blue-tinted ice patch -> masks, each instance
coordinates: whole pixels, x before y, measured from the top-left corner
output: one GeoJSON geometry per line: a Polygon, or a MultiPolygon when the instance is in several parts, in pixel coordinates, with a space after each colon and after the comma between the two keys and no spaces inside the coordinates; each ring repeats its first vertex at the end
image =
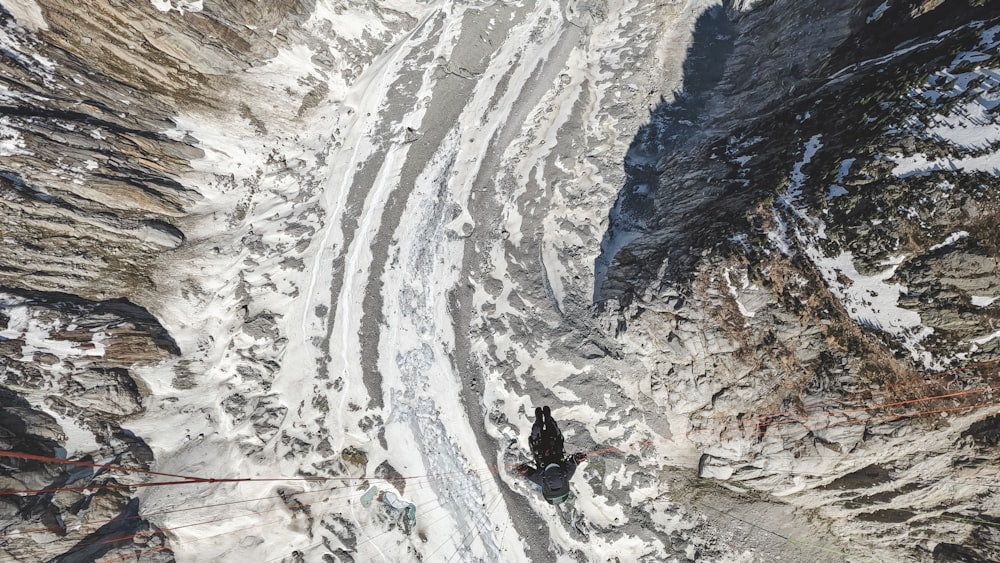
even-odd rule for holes
{"type": "Polygon", "coordinates": [[[848,175],[852,167],[856,160],[855,158],[849,158],[842,161],[838,170],[837,179],[837,183],[843,182],[844,178],[848,175]]]}
{"type": "Polygon", "coordinates": [[[887,0],[880,4],[867,18],[865,23],[870,24],[880,19],[883,15],[890,7],[888,0],[887,0]]]}

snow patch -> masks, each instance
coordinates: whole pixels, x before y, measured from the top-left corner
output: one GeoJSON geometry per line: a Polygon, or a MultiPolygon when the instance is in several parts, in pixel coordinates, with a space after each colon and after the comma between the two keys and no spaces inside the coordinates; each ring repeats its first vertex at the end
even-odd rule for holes
{"type": "Polygon", "coordinates": [[[801,194],[802,187],[807,178],[806,174],[803,171],[803,167],[811,162],[812,158],[822,146],[821,135],[818,134],[807,140],[801,160],[794,164],[792,172],[790,176],[790,183],[784,195],[779,197],[779,201],[791,209],[796,210],[801,216],[802,210],[798,209],[798,199],[801,194]]]}
{"type": "Polygon", "coordinates": [[[996,149],[1000,141],[1000,124],[993,113],[1000,104],[1000,68],[977,66],[994,58],[1000,25],[982,31],[976,50],[958,53],[948,67],[931,74],[923,85],[910,91],[909,96],[913,107],[921,112],[929,105],[932,113],[925,117],[911,117],[903,125],[890,129],[889,133],[905,131],[936,141],[951,148],[950,154],[932,157],[922,153],[907,155],[892,155],[887,158],[896,164],[892,172],[899,177],[924,176],[937,172],[956,171],[998,173],[1000,169],[1000,152],[996,149]]]}
{"type": "Polygon", "coordinates": [[[775,224],[773,228],[768,230],[767,235],[768,240],[773,247],[779,250],[783,255],[790,256],[792,252],[791,242],[788,231],[788,225],[784,218],[775,210],[773,214],[775,220],[775,224]]]}
{"type": "Polygon", "coordinates": [[[832,184],[829,188],[826,198],[828,201],[847,194],[848,192],[845,188],[836,184],[832,184]]]}
{"type": "Polygon", "coordinates": [[[898,267],[905,260],[905,256],[897,256],[881,263],[889,268],[870,276],[859,273],[854,265],[853,256],[850,252],[842,252],[836,257],[827,257],[817,248],[811,245],[806,250],[807,254],[817,266],[831,291],[842,301],[850,317],[857,322],[875,326],[899,339],[912,354],[930,367],[931,355],[919,347],[919,343],[934,331],[930,328],[922,327],[919,313],[898,306],[899,296],[906,293],[907,289],[899,284],[887,283],[898,267]],[[850,283],[843,283],[842,278],[846,278],[850,283]]]}
{"type": "Polygon", "coordinates": [[[969,233],[966,231],[958,231],[948,236],[944,242],[934,245],[930,247],[930,251],[934,251],[953,245],[958,241],[969,236],[969,233]]]}
{"type": "Polygon", "coordinates": [[[981,345],[995,339],[1000,338],[1000,330],[986,336],[971,340],[976,344],[981,345]]]}
{"type": "Polygon", "coordinates": [[[151,4],[158,10],[162,12],[168,12],[172,10],[176,10],[182,15],[186,12],[201,12],[203,9],[203,0],[150,0],[151,4]]]}
{"type": "Polygon", "coordinates": [[[896,164],[892,172],[897,177],[904,178],[915,176],[926,176],[936,172],[946,171],[951,172],[961,171],[966,172],[985,172],[995,174],[1000,174],[1000,152],[994,152],[979,156],[951,158],[940,158],[929,160],[923,153],[905,157],[894,156],[889,159],[896,164]]]}
{"type": "Polygon", "coordinates": [[[847,175],[848,175],[856,160],[855,158],[847,158],[842,161],[838,169],[837,177],[836,181],[839,183],[843,182],[847,175]]]}
{"type": "Polygon", "coordinates": [[[56,420],[66,437],[66,441],[64,445],[67,454],[66,458],[73,458],[78,456],[100,451],[101,447],[97,442],[93,433],[88,429],[81,427],[75,420],[64,414],[58,409],[51,409],[42,407],[44,411],[56,420]]]}
{"type": "MultiPolygon", "coordinates": [[[[802,188],[808,176],[802,171],[822,146],[821,135],[815,135],[808,140],[804,146],[802,158],[794,164],[789,179],[789,184],[784,193],[778,196],[778,203],[802,219],[816,227],[819,236],[823,238],[825,230],[822,222],[809,216],[807,209],[799,201],[802,188]]],[[[789,226],[775,208],[774,212],[775,226],[768,233],[768,238],[773,246],[786,255],[791,255],[792,249],[789,230],[789,226]]]]}
{"type": "Polygon", "coordinates": [[[886,0],[881,4],[867,17],[866,22],[868,25],[880,19],[884,14],[890,7],[889,1],[886,0]]]}
{"type": "Polygon", "coordinates": [[[33,32],[43,31],[49,29],[47,22],[45,20],[40,7],[34,0],[5,0],[3,6],[14,18],[17,24],[33,32]]]}
{"type": "Polygon", "coordinates": [[[728,268],[724,270],[723,275],[730,294],[734,299],[741,314],[747,318],[753,318],[756,312],[748,309],[740,299],[740,295],[739,290],[758,289],[750,283],[748,275],[746,271],[740,271],[740,286],[738,289],[732,280],[732,269],[728,268]]]}
{"type": "Polygon", "coordinates": [[[29,151],[24,150],[25,144],[20,132],[9,126],[11,121],[5,116],[0,116],[0,156],[32,155],[29,151]]]}
{"type": "MultiPolygon", "coordinates": [[[[8,317],[7,328],[0,330],[0,338],[10,340],[23,340],[20,361],[29,362],[33,361],[36,353],[50,354],[63,358],[94,356],[99,357],[104,355],[107,336],[104,332],[95,332],[90,342],[78,342],[52,338],[52,333],[65,328],[58,319],[48,320],[32,316],[29,306],[20,304],[10,305],[3,303],[3,309],[8,317]]],[[[0,299],[7,300],[12,296],[0,293],[0,299]]]]}
{"type": "Polygon", "coordinates": [[[926,130],[929,135],[964,150],[983,150],[1000,141],[1000,125],[991,113],[1000,103],[1000,92],[992,94],[984,94],[974,100],[955,106],[948,115],[938,116],[933,119],[934,125],[926,130]]]}
{"type": "Polygon", "coordinates": [[[1000,297],[994,296],[971,296],[971,302],[974,306],[981,307],[988,307],[1000,297]]]}

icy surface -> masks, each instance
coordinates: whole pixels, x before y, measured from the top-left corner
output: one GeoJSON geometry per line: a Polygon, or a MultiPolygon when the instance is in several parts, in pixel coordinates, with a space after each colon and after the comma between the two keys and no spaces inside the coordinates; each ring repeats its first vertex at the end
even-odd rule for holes
{"type": "MultiPolygon", "coordinates": [[[[167,532],[178,561],[403,561],[739,561],[863,559],[856,544],[850,553],[798,541],[816,514],[835,520],[844,503],[816,488],[866,465],[920,457],[927,442],[901,428],[865,424],[881,416],[863,409],[831,411],[821,390],[781,416],[780,431],[744,435],[743,415],[761,388],[768,406],[783,400],[781,384],[814,359],[779,332],[768,345],[789,351],[787,375],[703,326],[709,307],[691,306],[669,288],[652,287],[641,320],[654,330],[620,334],[593,310],[593,281],[609,268],[596,260],[636,240],[649,225],[619,197],[624,164],[660,172],[660,155],[629,149],[651,107],[681,91],[692,32],[706,9],[723,9],[718,1],[470,2],[396,0],[372,3],[318,2],[301,32],[267,54],[269,61],[219,77],[235,93],[231,109],[177,114],[165,135],[203,149],[181,179],[202,197],[182,224],[187,240],[149,228],[143,242],[166,250],[151,310],[177,340],[182,358],[139,369],[146,409],[127,424],[153,448],[157,471],[248,480],[140,490],[143,515],[167,532]],[[511,468],[526,459],[532,411],[550,403],[572,451],[589,452],[572,483],[573,500],[553,508],[511,468]],[[739,429],[716,423],[713,443],[702,449],[691,435],[697,415],[710,409],[720,416],[740,415],[739,429]],[[789,502],[755,505],[737,475],[789,502]],[[864,449],[870,427],[893,437],[895,452],[864,449]],[[728,369],[724,358],[746,354],[753,370],[728,369]],[[627,219],[605,236],[609,211],[627,219]],[[760,550],[762,533],[786,551],[760,550]]],[[[764,222],[770,254],[807,261],[852,321],[900,341],[923,367],[943,367],[921,347],[930,333],[917,313],[898,306],[907,289],[893,278],[909,257],[897,249],[874,271],[859,272],[852,252],[827,252],[825,216],[808,207],[858,190],[856,158],[819,159],[834,136],[806,133],[792,152],[771,222],[764,222]]],[[[996,170],[996,69],[978,67],[965,74],[946,68],[910,97],[925,104],[962,98],[898,128],[946,144],[947,152],[880,155],[897,176],[917,178],[949,170],[996,170]]],[[[17,340],[24,360],[48,353],[66,360],[103,356],[108,336],[98,330],[75,342],[53,337],[62,327],[5,297],[9,319],[0,340],[17,340]]],[[[751,282],[751,264],[714,271],[706,296],[731,300],[731,330],[787,329],[794,319],[776,318],[769,288],[751,282]]],[[[150,0],[162,20],[200,21],[213,6],[198,0],[150,0]]],[[[69,456],[97,447],[75,420],[59,415],[69,456]]],[[[0,117],[0,156],[25,155],[22,137],[0,117]]],[[[985,31],[979,49],[960,54],[952,66],[982,63],[995,46],[996,29],[985,31]]],[[[900,471],[899,480],[918,483],[920,470],[942,470],[936,457],[900,471]]],[[[59,169],[74,182],[101,165],[89,159],[59,169]]],[[[961,247],[967,231],[944,232],[931,251],[961,247]]],[[[45,27],[32,2],[18,1],[15,17],[45,27]]],[[[930,45],[930,40],[863,64],[875,66],[930,45]]],[[[658,185],[638,181],[628,195],[651,199],[658,185]]],[[[1000,334],[986,326],[971,343],[991,347],[1000,334]]],[[[43,81],[52,61],[23,57],[43,81]]],[[[983,288],[971,305],[990,308],[998,298],[983,288]]],[[[932,446],[944,451],[960,437],[939,432],[932,446]]],[[[783,280],[792,291],[806,282],[793,272],[783,280]]],[[[870,24],[890,11],[888,1],[867,17],[870,24]]],[[[754,155],[733,159],[744,171],[753,168],[754,155]]],[[[947,501],[935,490],[927,504],[947,501]]],[[[755,1],[729,5],[748,11],[755,1]]],[[[806,111],[799,124],[819,120],[806,111]]]]}
{"type": "MultiPolygon", "coordinates": [[[[516,561],[583,558],[669,559],[672,532],[697,527],[697,519],[681,511],[658,521],[653,535],[645,537],[617,498],[632,499],[647,511],[663,507],[665,485],[633,485],[630,469],[615,461],[621,475],[594,489],[605,462],[595,454],[574,479],[576,504],[555,509],[544,503],[532,485],[510,471],[512,461],[526,460],[528,412],[550,400],[573,451],[600,443],[629,444],[649,429],[590,406],[592,392],[576,383],[591,370],[561,353],[565,342],[580,338],[558,316],[569,309],[588,311],[594,257],[618,185],[600,174],[621,172],[620,158],[642,115],[622,107],[642,108],[663,86],[658,72],[648,76],[632,70],[634,57],[667,56],[667,68],[678,76],[693,19],[712,1],[658,7],[631,1],[609,3],[606,17],[594,21],[570,3],[429,3],[398,0],[384,21],[364,6],[345,8],[320,1],[306,29],[332,29],[349,44],[380,37],[362,56],[371,57],[356,76],[319,55],[315,44],[288,44],[266,65],[251,69],[240,79],[275,104],[252,104],[251,115],[266,124],[267,133],[213,115],[179,115],[172,139],[196,138],[205,153],[190,176],[205,197],[190,228],[185,270],[193,273],[155,310],[185,353],[185,368],[198,375],[191,389],[174,386],[175,364],[168,363],[140,373],[156,399],[132,429],[150,440],[162,471],[221,476],[259,477],[305,475],[323,478],[315,482],[260,482],[190,488],[206,507],[195,516],[162,514],[176,503],[169,491],[146,489],[141,496],[151,519],[174,534],[178,560],[290,560],[297,552],[310,562],[339,547],[358,560],[516,561]],[[319,80],[329,88],[324,100],[297,121],[295,101],[319,80]],[[375,467],[388,467],[406,477],[404,485],[377,476],[375,467]],[[310,506],[288,518],[291,497],[310,506]],[[211,506],[250,498],[260,501],[219,508],[211,506]],[[651,18],[663,22],[666,31],[646,27],[651,18]],[[171,436],[156,430],[165,426],[179,429],[171,436]],[[245,209],[239,218],[219,211],[245,209]],[[211,527],[187,524],[217,520],[211,527]]],[[[155,0],[158,10],[197,11],[199,3],[155,0]]]]}
{"type": "Polygon", "coordinates": [[[866,23],[871,23],[876,21],[880,19],[885,12],[890,8],[890,4],[888,0],[884,0],[866,19],[866,23]]]}

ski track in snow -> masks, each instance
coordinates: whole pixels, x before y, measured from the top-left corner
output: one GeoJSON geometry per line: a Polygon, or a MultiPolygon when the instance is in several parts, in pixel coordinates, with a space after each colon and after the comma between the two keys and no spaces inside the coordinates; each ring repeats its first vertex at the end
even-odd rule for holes
{"type": "MultiPolygon", "coordinates": [[[[250,199],[250,217],[236,225],[201,226],[206,247],[225,228],[263,241],[264,251],[242,245],[221,261],[199,256],[203,291],[182,294],[157,311],[185,351],[202,350],[203,376],[191,391],[174,388],[171,363],[143,373],[154,394],[187,406],[179,413],[168,400],[150,408],[151,416],[135,425],[138,434],[150,436],[163,470],[220,476],[368,475],[384,462],[411,479],[400,492],[379,478],[369,483],[416,506],[416,530],[402,531],[401,515],[377,501],[367,508],[358,501],[368,486],[340,489],[337,503],[317,500],[322,489],[342,482],[192,486],[190,491],[207,504],[261,497],[249,506],[199,511],[199,518],[227,519],[210,532],[186,525],[192,519],[168,514],[153,521],[175,531],[178,561],[254,559],[280,561],[298,550],[309,562],[342,545],[358,560],[407,561],[419,554],[431,561],[528,561],[576,551],[592,558],[664,556],[669,532],[694,526],[681,516],[655,525],[659,538],[578,536],[589,525],[613,529],[630,521],[619,505],[588,483],[586,464],[576,479],[581,496],[572,510],[553,513],[526,483],[504,474],[503,456],[484,450],[472,420],[480,409],[499,411],[515,426],[485,426],[490,438],[503,444],[528,430],[522,414],[550,392],[566,405],[556,413],[585,431],[566,430],[569,439],[624,442],[652,433],[643,423],[606,422],[573,384],[573,376],[589,371],[545,351],[558,340],[580,338],[556,320],[572,302],[571,277],[593,279],[593,262],[617,190],[581,152],[607,153],[608,166],[620,172],[621,159],[647,102],[637,95],[626,109],[621,92],[637,92],[631,62],[646,49],[675,56],[678,69],[695,19],[711,0],[657,8],[632,1],[610,2],[604,21],[576,11],[569,1],[421,5],[401,0],[392,4],[415,18],[410,29],[399,31],[349,87],[330,78],[331,105],[318,108],[306,129],[259,139],[236,126],[193,117],[180,120],[175,136],[193,135],[209,149],[197,168],[208,188],[204,213],[230,207],[242,194],[226,182],[258,178],[263,189],[250,199]],[[493,326],[463,354],[487,367],[483,399],[463,397],[467,368],[459,363],[458,307],[464,302],[474,326],[493,326]],[[300,270],[276,268],[285,253],[272,250],[299,242],[285,230],[302,222],[313,228],[300,270]],[[276,316],[280,338],[275,341],[231,320],[237,307],[276,316]],[[248,414],[267,417],[263,427],[226,414],[218,403],[237,391],[249,396],[248,414]],[[243,374],[267,357],[278,367],[263,393],[243,374]],[[273,498],[279,487],[316,506],[289,519],[284,503],[273,498]],[[642,24],[650,16],[667,17],[671,45],[644,45],[657,31],[642,24]],[[271,148],[298,166],[292,178],[269,171],[263,161],[271,148]],[[513,382],[489,370],[494,357],[517,357],[513,382]],[[485,185],[494,187],[499,217],[475,203],[485,185]],[[544,275],[545,296],[539,302],[524,274],[532,268],[544,275]],[[350,446],[368,454],[365,470],[342,460],[341,452],[350,446]],[[523,324],[540,323],[557,332],[538,339],[518,332],[523,324]],[[482,229],[500,226],[509,240],[483,238],[482,229]],[[186,431],[170,438],[154,431],[165,423],[186,431]],[[375,336],[364,331],[375,326],[378,357],[364,357],[375,336]],[[500,284],[499,294],[484,293],[485,279],[500,284]],[[247,455],[241,448],[263,442],[263,449],[247,455]],[[461,291],[475,292],[466,302],[452,298],[461,291]],[[274,515],[253,523],[254,510],[274,515]],[[229,297],[245,287],[248,298],[229,297]],[[605,112],[613,104],[621,116],[605,112]]],[[[271,89],[294,88],[298,76],[321,75],[307,48],[290,45],[280,64],[256,77],[271,89]]],[[[178,506],[168,491],[143,492],[148,511],[178,506]]],[[[634,474],[620,464],[603,486],[628,491],[634,474]]],[[[623,493],[639,502],[662,502],[655,487],[623,493]]],[[[335,16],[322,2],[313,23],[335,16]]],[[[603,406],[616,404],[604,393],[603,406]]]]}

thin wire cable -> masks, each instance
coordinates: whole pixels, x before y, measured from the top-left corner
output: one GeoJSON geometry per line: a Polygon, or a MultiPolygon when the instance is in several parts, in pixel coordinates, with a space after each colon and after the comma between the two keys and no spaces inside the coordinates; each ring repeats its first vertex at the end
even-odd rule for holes
{"type": "MultiPolygon", "coordinates": [[[[430,560],[432,556],[440,550],[445,545],[450,543],[453,539],[456,536],[462,531],[457,526],[454,531],[450,534],[427,555],[427,559],[430,560]]],[[[488,501],[483,505],[485,506],[493,503],[502,493],[498,490],[495,495],[490,497],[488,501]]]]}
{"type": "Polygon", "coordinates": [[[404,481],[417,478],[453,475],[454,471],[424,474],[413,476],[402,476],[382,478],[370,477],[334,476],[329,477],[317,476],[273,477],[210,477],[182,475],[158,472],[135,467],[99,464],[77,460],[73,460],[9,451],[0,450],[0,457],[28,459],[56,464],[89,467],[93,467],[130,473],[150,474],[160,476],[166,476],[183,479],[187,481],[203,483],[230,482],[259,482],[282,481],[317,481],[321,482],[333,480],[356,481],[382,480],[387,481],[404,481]]]}
{"type": "MultiPolygon", "coordinates": [[[[180,480],[182,481],[150,482],[126,484],[120,483],[109,483],[93,485],[65,487],[56,487],[41,489],[13,490],[8,489],[0,490],[0,496],[18,496],[44,494],[71,491],[90,491],[163,486],[204,484],[210,481],[180,480]]],[[[240,480],[215,480],[210,483],[237,482],[240,480]]]]}
{"type": "Polygon", "coordinates": [[[501,560],[505,550],[504,546],[504,542],[506,534],[510,527],[512,523],[512,519],[507,519],[504,524],[504,528],[501,534],[499,543],[498,544],[498,548],[500,552],[501,560]]]}
{"type": "MultiPolygon", "coordinates": [[[[214,523],[229,520],[280,510],[283,508],[288,508],[287,505],[274,510],[252,512],[227,518],[222,518],[201,522],[192,523],[174,527],[160,529],[164,531],[174,530],[198,525],[214,523]]],[[[210,536],[189,541],[188,543],[221,536],[271,524],[283,522],[288,518],[285,516],[280,519],[269,521],[263,524],[258,524],[224,532],[210,536]]],[[[310,506],[327,503],[336,500],[341,500],[353,498],[359,491],[354,491],[349,495],[332,499],[325,499],[312,503],[304,504],[301,506],[310,506]]],[[[318,515],[311,515],[312,518],[319,519],[327,515],[340,507],[333,505],[330,509],[318,515]]],[[[471,488],[479,484],[479,482],[473,482],[465,485],[461,490],[465,488],[471,488]]],[[[432,481],[428,480],[417,487],[429,487],[432,481]]],[[[315,544],[302,549],[310,549],[322,544],[322,541],[315,544]]],[[[435,499],[435,503],[440,505],[440,499],[435,499]]],[[[295,514],[290,514],[294,518],[295,514]]],[[[286,556],[282,555],[279,558],[286,556]]]]}
{"type": "Polygon", "coordinates": [[[258,518],[262,515],[278,512],[283,512],[281,518],[263,523],[258,522],[253,525],[225,533],[231,533],[235,532],[285,521],[288,517],[295,518],[300,514],[296,510],[304,512],[304,508],[322,505],[352,498],[357,492],[353,492],[349,495],[336,497],[329,497],[309,503],[301,503],[293,507],[287,504],[267,510],[249,511],[240,514],[187,523],[163,528],[156,528],[135,533],[111,538],[102,538],[84,543],[77,543],[74,547],[78,549],[108,544],[112,544],[134,539],[157,535],[187,528],[236,520],[243,518],[258,518]],[[284,514],[287,510],[288,514],[284,514]]]}
{"type": "MultiPolygon", "coordinates": [[[[114,488],[145,487],[210,483],[229,483],[287,481],[309,481],[318,482],[336,480],[403,482],[415,479],[445,477],[468,471],[450,471],[411,476],[403,476],[387,478],[363,477],[282,477],[250,478],[246,477],[224,478],[185,476],[179,481],[153,482],[126,484],[120,483],[26,490],[0,490],[0,496],[11,495],[43,494],[64,491],[81,491],[114,488]]],[[[887,415],[877,418],[872,418],[856,421],[841,421],[830,424],[829,427],[850,424],[868,424],[875,420],[898,419],[960,410],[986,408],[1000,404],[995,402],[978,405],[964,405],[953,407],[887,415]]],[[[936,396],[899,401],[855,409],[849,409],[823,414],[827,416],[872,410],[933,400],[986,392],[1000,389],[999,385],[993,387],[974,390],[968,390],[936,396]]],[[[105,468],[136,473],[151,473],[143,469],[99,464],[12,452],[0,451],[0,455],[25,458],[53,463],[105,468]]],[[[584,452],[590,455],[601,455],[607,453],[626,453],[618,447],[607,447],[584,452]]],[[[775,426],[808,420],[814,417],[807,417],[802,419],[780,421],[767,425],[769,429],[775,426]]],[[[498,466],[490,466],[473,470],[474,472],[499,471],[498,466]]],[[[641,446],[651,444],[662,440],[647,439],[637,443],[641,446]]],[[[698,432],[710,429],[706,427],[688,432],[698,432]]],[[[505,468],[510,469],[514,464],[506,464],[505,468]]],[[[152,472],[157,475],[175,475],[162,473],[152,472]]],[[[628,445],[634,447],[638,444],[633,442],[628,445]]]]}
{"type": "MultiPolygon", "coordinates": [[[[2,451],[0,454],[9,457],[69,465],[93,467],[109,470],[164,476],[174,476],[184,478],[180,481],[155,482],[128,484],[110,484],[13,491],[8,490],[0,491],[0,495],[17,495],[50,493],[62,491],[78,491],[117,488],[125,488],[205,483],[302,480],[306,481],[355,480],[382,481],[392,483],[449,476],[459,472],[443,472],[413,476],[403,476],[383,479],[368,477],[316,477],[274,478],[211,478],[187,476],[152,471],[140,468],[61,459],[22,453],[2,451]]],[[[828,426],[863,423],[868,424],[874,421],[904,418],[909,418],[931,414],[987,408],[1000,405],[1000,401],[984,404],[966,405],[904,413],[891,414],[862,421],[839,421],[828,426]]],[[[980,393],[1000,388],[996,387],[963,391],[930,397],[925,397],[830,413],[827,416],[889,407],[980,393]]],[[[588,451],[592,455],[599,455],[612,452],[625,453],[621,448],[610,447],[588,451]]],[[[102,543],[122,541],[142,535],[136,534],[131,536],[109,540],[103,540],[102,543]]],[[[174,529],[226,520],[226,518],[180,526],[174,529]]],[[[488,466],[471,472],[497,471],[497,466],[488,466]]],[[[644,440],[637,443],[641,446],[650,445],[654,440],[644,440]]],[[[256,499],[249,499],[225,504],[235,504],[241,502],[249,502],[256,499]]],[[[308,494],[318,491],[305,491],[297,494],[308,494]]],[[[632,442],[628,446],[633,447],[637,444],[632,442]]],[[[441,549],[442,543],[435,550],[441,549]]],[[[241,515],[230,518],[245,517],[241,515]]],[[[331,489],[342,488],[348,485],[331,489]]]]}
{"type": "MultiPolygon", "coordinates": [[[[420,513],[426,515],[432,513],[445,507],[442,497],[436,496],[433,502],[422,503],[419,507],[422,509],[431,504],[436,506],[420,513]]],[[[369,543],[393,531],[391,528],[357,543],[355,547],[369,543]]],[[[306,552],[324,544],[323,540],[294,550],[295,551],[306,552]]],[[[473,488],[481,482],[469,482],[458,488],[457,491],[467,490],[473,488]]],[[[437,523],[451,515],[449,512],[429,523],[427,527],[431,528],[437,523]]],[[[269,559],[264,563],[271,563],[287,556],[288,555],[283,555],[269,559]]]]}
{"type": "MultiPolygon", "coordinates": [[[[303,478],[299,477],[279,478],[196,478],[174,481],[147,482],[127,484],[121,483],[95,484],[69,487],[56,487],[41,489],[0,489],[0,496],[45,494],[63,491],[86,491],[93,490],[149,487],[198,484],[268,482],[303,481],[317,482],[336,481],[376,481],[393,483],[428,478],[446,478],[466,471],[455,471],[432,474],[383,478],[373,477],[315,477],[303,478]]],[[[471,470],[477,472],[492,471],[488,468],[471,470]]]]}
{"type": "MultiPolygon", "coordinates": [[[[149,512],[120,519],[112,518],[105,520],[88,521],[86,525],[102,525],[114,521],[126,521],[134,519],[148,519],[152,517],[169,514],[220,507],[281,498],[280,494],[251,498],[197,506],[149,512]]],[[[11,536],[25,534],[51,532],[62,532],[68,527],[64,526],[60,528],[51,527],[12,531],[3,533],[4,536],[11,536]]],[[[294,495],[309,494],[315,494],[344,488],[347,486],[337,486],[309,491],[298,492],[294,495]]]]}
{"type": "MultiPolygon", "coordinates": [[[[251,511],[236,515],[180,525],[167,528],[161,528],[113,538],[106,538],[83,544],[78,543],[73,547],[89,547],[102,544],[118,542],[141,537],[155,535],[161,532],[181,529],[195,526],[221,522],[260,515],[278,511],[292,510],[287,504],[270,510],[258,511],[251,511]]],[[[341,497],[327,498],[309,503],[302,503],[294,508],[301,508],[351,498],[356,495],[358,491],[353,491],[348,495],[341,497]]],[[[431,480],[427,480],[422,484],[418,483],[418,487],[430,486],[431,480]]],[[[346,488],[348,486],[332,487],[331,490],[346,488]]],[[[284,518],[267,523],[283,522],[284,518]]],[[[239,529],[242,530],[249,529],[255,526],[251,526],[239,529]]],[[[309,491],[293,495],[307,494],[309,491]]],[[[290,515],[294,518],[295,512],[290,515]]],[[[49,542],[50,545],[58,542],[49,542]]]]}
{"type": "MultiPolygon", "coordinates": [[[[257,497],[207,505],[150,512],[122,519],[114,518],[98,521],[88,521],[87,525],[104,524],[113,521],[120,521],[134,519],[147,519],[159,515],[198,510],[222,506],[227,506],[272,499],[280,499],[281,495],[270,495],[263,497],[257,497]]],[[[49,527],[24,530],[18,530],[3,533],[7,536],[33,533],[54,532],[61,532],[67,528],[57,528],[49,527]]],[[[294,492],[296,496],[304,494],[313,494],[347,488],[356,485],[340,485],[309,491],[294,492]]],[[[408,481],[422,487],[426,486],[434,479],[419,479],[415,478],[408,481]]],[[[397,484],[393,482],[394,487],[397,484]]]]}
{"type": "MultiPolygon", "coordinates": [[[[160,532],[169,531],[196,526],[255,516],[290,508],[286,506],[266,511],[255,511],[238,515],[182,525],[159,529],[97,542],[94,544],[107,543],[113,543],[142,536],[155,535],[160,532]]],[[[253,525],[194,540],[190,540],[190,542],[198,541],[265,526],[271,524],[284,522],[290,516],[294,518],[295,512],[276,520],[272,520],[264,523],[257,523],[253,525]]],[[[323,504],[337,500],[341,500],[353,498],[357,494],[357,490],[349,495],[332,499],[328,498],[321,501],[299,505],[295,508],[323,504]]],[[[333,506],[327,511],[318,515],[311,515],[312,518],[318,519],[323,517],[337,509],[337,506],[333,506]]],[[[480,484],[480,482],[473,482],[465,485],[461,490],[473,487],[480,484]]],[[[418,485],[418,487],[429,487],[432,480],[428,480],[423,483],[418,485]]],[[[440,499],[435,499],[435,504],[441,505],[440,499]]],[[[309,548],[323,544],[320,542],[309,548]]],[[[432,509],[427,512],[431,512],[436,509],[432,509]]]]}
{"type": "Polygon", "coordinates": [[[5,450],[0,450],[0,457],[19,459],[43,462],[53,464],[58,464],[94,468],[111,471],[117,471],[129,473],[136,473],[192,480],[201,480],[202,478],[169,473],[159,472],[138,467],[124,466],[108,464],[103,464],[78,460],[72,460],[5,450]]]}
{"type": "MultiPolygon", "coordinates": [[[[147,535],[154,535],[163,531],[167,531],[212,523],[228,520],[258,515],[264,513],[273,512],[277,510],[281,510],[288,507],[283,507],[278,509],[267,511],[257,511],[245,514],[243,514],[226,518],[215,519],[201,522],[191,523],[155,531],[151,531],[120,538],[114,538],[109,540],[105,540],[98,543],[113,543],[134,537],[137,537],[147,535]]],[[[251,526],[225,532],[204,538],[200,538],[192,541],[199,541],[213,537],[218,537],[227,534],[263,526],[263,524],[258,523],[251,526]]],[[[499,492],[491,498],[490,505],[494,507],[488,511],[491,515],[499,505],[498,499],[499,492]]],[[[788,538],[775,533],[777,535],[786,539],[792,543],[801,543],[804,545],[808,545],[812,547],[821,548],[828,550],[829,549],[799,541],[792,538],[788,538]]],[[[428,512],[432,512],[443,507],[440,501],[437,501],[438,506],[435,508],[428,511],[428,512]]],[[[168,548],[161,547],[153,548],[147,551],[161,551],[168,548]]],[[[275,522],[281,522],[286,520],[288,516],[284,516],[279,520],[272,521],[267,523],[268,524],[275,522]]],[[[307,504],[309,505],[314,505],[331,500],[332,499],[324,499],[323,501],[319,501],[312,503],[307,504]]],[[[297,495],[314,493],[319,491],[306,491],[295,494],[297,495]]],[[[461,545],[464,545],[465,539],[463,537],[462,544],[456,547],[456,553],[461,549],[461,545]]],[[[440,549],[447,541],[446,539],[445,541],[437,547],[433,553],[440,549]]],[[[467,485],[466,487],[472,487],[481,482],[475,482],[467,485]]],[[[422,486],[428,486],[430,482],[428,479],[422,486]]],[[[374,537],[361,543],[365,543],[374,540],[374,537]]],[[[131,554],[124,556],[126,558],[131,557],[134,555],[131,554]]],[[[474,531],[475,527],[470,529],[470,533],[474,531]]],[[[837,553],[843,553],[835,550],[831,551],[837,553]]],[[[447,517],[449,514],[445,514],[442,518],[447,517]]],[[[294,518],[294,513],[290,515],[294,518]]],[[[453,537],[454,533],[449,537],[449,538],[453,537]]],[[[224,505],[228,503],[220,503],[224,505]]],[[[349,498],[348,496],[343,498],[349,498]]],[[[764,530],[770,532],[770,530],[764,530]]],[[[111,563],[109,561],[105,563],[111,563]]],[[[352,495],[357,493],[352,493],[352,495]]],[[[388,531],[383,533],[388,533],[388,531]]]]}
{"type": "Polygon", "coordinates": [[[488,510],[484,513],[480,513],[470,527],[467,533],[463,535],[462,540],[456,544],[455,552],[446,560],[446,563],[450,563],[453,557],[457,556],[463,549],[467,549],[471,550],[472,543],[470,539],[474,533],[478,530],[481,525],[492,520],[492,513],[503,504],[502,492],[498,492],[494,500],[490,504],[491,508],[484,506],[488,510]],[[466,547],[466,542],[470,543],[466,547]]]}

